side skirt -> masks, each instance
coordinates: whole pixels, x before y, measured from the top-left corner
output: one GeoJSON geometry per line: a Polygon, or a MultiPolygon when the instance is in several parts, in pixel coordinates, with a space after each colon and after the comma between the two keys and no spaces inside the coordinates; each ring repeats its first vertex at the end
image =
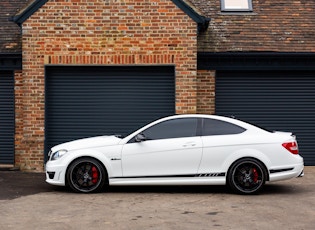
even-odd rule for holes
{"type": "Polygon", "coordinates": [[[226,180],[225,173],[213,173],[211,174],[203,174],[191,176],[190,175],[176,176],[163,176],[159,177],[155,176],[143,177],[128,177],[110,178],[109,180],[109,184],[113,186],[126,185],[224,185],[226,184],[226,180]]]}

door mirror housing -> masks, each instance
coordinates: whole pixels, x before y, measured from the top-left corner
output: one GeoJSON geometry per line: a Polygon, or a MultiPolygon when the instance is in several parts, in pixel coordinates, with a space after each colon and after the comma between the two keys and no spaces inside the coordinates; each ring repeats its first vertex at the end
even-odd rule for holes
{"type": "Polygon", "coordinates": [[[135,141],[138,142],[142,142],[147,140],[147,139],[144,134],[140,133],[141,134],[137,134],[135,137],[135,141]]]}

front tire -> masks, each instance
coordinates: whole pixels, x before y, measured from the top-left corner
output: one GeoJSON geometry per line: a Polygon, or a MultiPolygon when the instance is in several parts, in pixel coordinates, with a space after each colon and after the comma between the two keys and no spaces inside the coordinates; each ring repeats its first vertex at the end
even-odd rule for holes
{"type": "Polygon", "coordinates": [[[71,163],[67,171],[67,181],[69,186],[73,191],[78,192],[86,193],[99,192],[104,186],[107,178],[104,167],[96,160],[92,158],[80,158],[71,163]]]}
{"type": "Polygon", "coordinates": [[[233,191],[237,193],[244,194],[255,194],[259,192],[263,187],[265,183],[266,179],[266,171],[264,166],[260,162],[255,159],[245,158],[246,159],[241,159],[235,162],[231,167],[228,173],[228,184],[233,191]]]}

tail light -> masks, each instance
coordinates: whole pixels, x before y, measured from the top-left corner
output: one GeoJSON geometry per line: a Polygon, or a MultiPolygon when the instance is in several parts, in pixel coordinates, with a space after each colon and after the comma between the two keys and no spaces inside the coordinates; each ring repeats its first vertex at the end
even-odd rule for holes
{"type": "Polygon", "coordinates": [[[293,154],[299,154],[297,142],[295,141],[291,141],[293,142],[287,142],[282,144],[283,147],[293,154]]]}

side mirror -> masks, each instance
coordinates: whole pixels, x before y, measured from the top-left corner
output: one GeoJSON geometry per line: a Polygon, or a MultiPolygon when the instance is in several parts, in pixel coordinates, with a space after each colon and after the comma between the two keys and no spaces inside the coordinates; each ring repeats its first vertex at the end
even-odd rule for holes
{"type": "Polygon", "coordinates": [[[141,142],[147,140],[144,134],[140,133],[141,134],[137,134],[135,138],[136,143],[137,142],[141,142]]]}

